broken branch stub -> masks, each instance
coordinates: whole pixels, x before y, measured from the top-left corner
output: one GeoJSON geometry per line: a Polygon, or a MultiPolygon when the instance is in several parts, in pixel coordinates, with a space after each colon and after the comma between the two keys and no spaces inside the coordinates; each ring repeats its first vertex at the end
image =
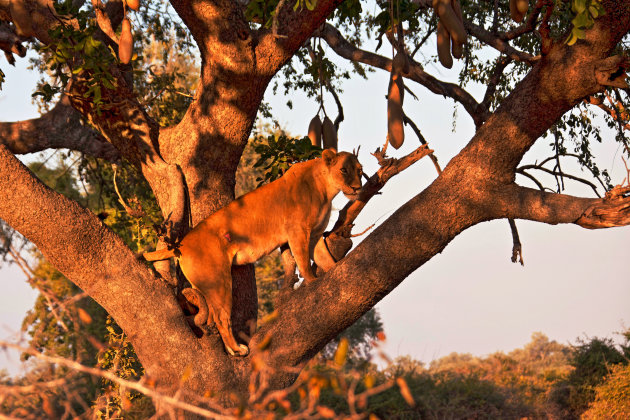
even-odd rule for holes
{"type": "Polygon", "coordinates": [[[627,89],[628,85],[626,81],[626,74],[629,64],[627,59],[622,56],[611,56],[599,61],[595,66],[594,72],[596,80],[600,85],[627,89]]]}
{"type": "Polygon", "coordinates": [[[604,199],[600,200],[585,210],[581,217],[574,222],[582,227],[590,229],[596,229],[629,225],[630,223],[630,186],[623,187],[617,186],[607,193],[604,199]]]}

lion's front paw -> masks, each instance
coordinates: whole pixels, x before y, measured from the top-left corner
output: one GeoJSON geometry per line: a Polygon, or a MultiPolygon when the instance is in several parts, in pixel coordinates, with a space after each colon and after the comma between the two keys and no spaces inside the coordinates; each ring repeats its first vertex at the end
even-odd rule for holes
{"type": "Polygon", "coordinates": [[[232,356],[242,357],[247,356],[249,352],[249,348],[245,345],[241,344],[238,345],[238,350],[232,349],[231,348],[226,346],[226,349],[228,353],[232,356]]]}
{"type": "Polygon", "coordinates": [[[306,284],[312,284],[316,282],[317,281],[317,277],[315,276],[307,276],[309,277],[304,277],[304,279],[303,283],[306,284]]]}

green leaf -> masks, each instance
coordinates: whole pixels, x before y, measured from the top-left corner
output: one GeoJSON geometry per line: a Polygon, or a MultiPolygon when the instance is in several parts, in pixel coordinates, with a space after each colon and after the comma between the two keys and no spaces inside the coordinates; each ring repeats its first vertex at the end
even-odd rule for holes
{"type": "Polygon", "coordinates": [[[572,24],[577,28],[589,28],[593,26],[594,22],[590,15],[588,13],[584,12],[576,15],[574,19],[572,20],[572,24]]]}
{"type": "Polygon", "coordinates": [[[586,10],[587,2],[587,0],[573,0],[573,2],[572,6],[575,13],[581,13],[586,10]]]}

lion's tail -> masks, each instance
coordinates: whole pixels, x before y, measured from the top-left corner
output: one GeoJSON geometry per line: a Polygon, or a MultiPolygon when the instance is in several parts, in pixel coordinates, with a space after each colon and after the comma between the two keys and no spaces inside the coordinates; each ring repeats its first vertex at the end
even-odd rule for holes
{"type": "Polygon", "coordinates": [[[143,257],[148,261],[156,261],[165,260],[176,256],[174,249],[170,249],[164,248],[165,249],[158,250],[151,252],[147,252],[143,253],[143,257]]]}

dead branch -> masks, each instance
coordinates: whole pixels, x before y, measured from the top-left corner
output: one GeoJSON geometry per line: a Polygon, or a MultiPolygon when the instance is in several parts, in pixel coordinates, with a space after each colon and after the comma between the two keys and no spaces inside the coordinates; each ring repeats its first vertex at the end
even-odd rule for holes
{"type": "MultiPolygon", "coordinates": [[[[590,187],[598,197],[602,197],[597,190],[597,187],[591,182],[585,179],[569,174],[567,174],[557,170],[552,170],[547,168],[540,165],[531,165],[524,165],[518,168],[518,173],[524,174],[523,172],[528,169],[535,169],[549,174],[553,176],[562,176],[584,184],[590,187]]],[[[560,193],[560,187],[558,191],[560,193]]]]}
{"type": "Polygon", "coordinates": [[[516,264],[518,257],[518,260],[523,267],[524,263],[522,249],[522,244],[521,244],[518,232],[516,225],[515,220],[511,218],[508,219],[512,235],[513,241],[513,245],[511,261],[516,264]]]}
{"type": "Polygon", "coordinates": [[[540,190],[540,191],[544,191],[546,190],[542,183],[536,178],[532,175],[519,168],[516,171],[516,173],[520,174],[528,178],[534,182],[540,190]]]}
{"type": "Polygon", "coordinates": [[[39,392],[43,389],[48,388],[57,388],[62,386],[66,384],[67,380],[64,378],[60,378],[62,379],[58,379],[45,382],[39,382],[29,385],[17,386],[19,385],[0,385],[0,394],[5,393],[28,393],[39,392]]]}
{"type": "MultiPolygon", "coordinates": [[[[154,401],[167,406],[181,409],[207,418],[221,420],[230,420],[237,418],[227,414],[222,414],[189,404],[177,398],[163,394],[142,383],[150,383],[150,380],[143,380],[136,382],[120,378],[111,372],[86,366],[74,361],[59,357],[45,355],[31,348],[24,347],[5,341],[0,340],[0,348],[9,348],[35,357],[49,363],[63,366],[73,370],[109,380],[118,384],[123,387],[137,391],[152,398],[154,401]]],[[[222,410],[217,406],[212,408],[218,410],[222,410]]]]}
{"type": "Polygon", "coordinates": [[[359,192],[359,197],[355,200],[350,202],[340,211],[338,219],[333,228],[330,236],[334,234],[339,235],[351,228],[354,221],[370,199],[380,191],[390,178],[401,172],[425,156],[434,152],[425,143],[409,154],[399,159],[391,158],[387,158],[379,148],[374,154],[377,158],[381,167],[374,175],[372,175],[359,192]]]}

